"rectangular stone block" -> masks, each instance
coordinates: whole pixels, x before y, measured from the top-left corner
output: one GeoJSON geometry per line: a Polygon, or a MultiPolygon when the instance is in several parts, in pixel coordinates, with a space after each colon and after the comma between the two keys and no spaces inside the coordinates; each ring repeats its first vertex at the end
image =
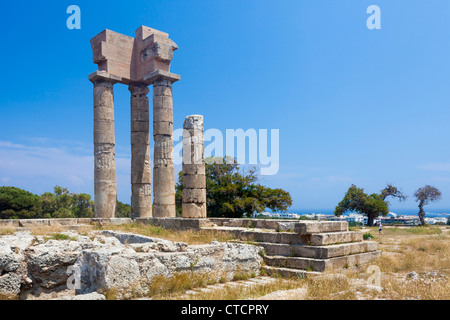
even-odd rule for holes
{"type": "Polygon", "coordinates": [[[183,169],[183,175],[205,175],[206,171],[206,166],[204,162],[197,164],[183,164],[182,171],[183,169]]]}
{"type": "Polygon", "coordinates": [[[156,168],[165,167],[169,167],[173,168],[174,166],[174,161],[171,159],[161,159],[155,158],[153,162],[153,167],[156,168]]]}
{"type": "Polygon", "coordinates": [[[106,133],[114,133],[115,127],[115,125],[114,120],[95,120],[94,123],[94,131],[106,133]]]}
{"type": "Polygon", "coordinates": [[[331,233],[322,233],[312,234],[310,237],[310,244],[316,246],[328,245],[340,243],[359,242],[363,241],[363,234],[359,232],[335,232],[331,233]]]}
{"type": "Polygon", "coordinates": [[[172,109],[173,107],[173,100],[171,96],[154,96],[153,99],[153,108],[156,109],[172,109]]]}
{"type": "Polygon", "coordinates": [[[134,132],[149,132],[149,122],[147,121],[132,121],[131,126],[131,131],[134,132]]]}
{"type": "Polygon", "coordinates": [[[160,218],[164,217],[171,218],[175,218],[176,216],[176,209],[174,204],[172,205],[157,204],[153,204],[153,217],[156,218],[160,218]]]}
{"type": "Polygon", "coordinates": [[[100,182],[103,181],[108,181],[110,182],[115,181],[116,177],[116,169],[114,168],[110,168],[112,169],[95,169],[95,177],[94,181],[100,182]]]}
{"type": "Polygon", "coordinates": [[[153,177],[154,199],[154,204],[175,205],[175,186],[174,171],[173,167],[155,167],[153,171],[153,177]]]}
{"type": "Polygon", "coordinates": [[[245,230],[241,232],[239,237],[242,239],[246,239],[255,241],[260,242],[280,243],[289,244],[300,244],[304,243],[300,235],[295,233],[279,232],[268,232],[256,230],[245,230]]]}
{"type": "Polygon", "coordinates": [[[202,203],[206,203],[206,189],[188,189],[184,188],[182,193],[183,203],[196,203],[200,204],[202,203]]]}
{"type": "Polygon", "coordinates": [[[207,216],[207,209],[206,204],[187,203],[183,203],[182,206],[182,212],[183,218],[206,218],[207,216]]]}
{"type": "Polygon", "coordinates": [[[114,95],[112,87],[109,88],[95,85],[94,90],[94,111],[96,107],[97,108],[101,108],[114,109],[114,95]]]}
{"type": "Polygon", "coordinates": [[[94,53],[93,58],[93,63],[98,63],[107,59],[110,59],[118,61],[122,61],[123,58],[126,57],[125,61],[127,60],[131,61],[132,52],[134,44],[134,38],[115,32],[111,30],[106,29],[91,39],[91,45],[94,53]],[[108,44],[111,46],[106,46],[103,44],[108,44]]]}
{"type": "Polygon", "coordinates": [[[153,125],[153,134],[156,135],[163,135],[172,136],[173,134],[173,123],[171,122],[165,122],[159,121],[161,122],[154,122],[153,125]]]}
{"type": "Polygon", "coordinates": [[[133,161],[132,165],[131,176],[131,183],[134,184],[151,184],[152,180],[151,179],[151,171],[150,160],[147,160],[144,164],[140,163],[134,164],[136,163],[133,163],[138,161],[133,161]]]}
{"type": "Polygon", "coordinates": [[[94,131],[94,143],[97,144],[110,144],[114,145],[115,143],[115,134],[116,133],[112,132],[94,131]]]}
{"type": "Polygon", "coordinates": [[[171,108],[159,108],[157,109],[153,109],[153,122],[161,122],[159,121],[165,122],[169,122],[173,123],[173,109],[171,108]]]}
{"type": "Polygon", "coordinates": [[[168,97],[172,97],[172,87],[160,86],[154,86],[153,89],[153,96],[155,97],[164,96],[168,97]]]}
{"type": "Polygon", "coordinates": [[[99,107],[94,107],[94,121],[97,120],[107,120],[114,121],[114,110],[113,108],[99,107]]]}
{"type": "Polygon", "coordinates": [[[173,158],[173,141],[171,136],[167,136],[157,135],[159,136],[155,136],[154,149],[154,155],[155,163],[157,160],[164,159],[168,159],[172,160],[173,158]]]}
{"type": "Polygon", "coordinates": [[[77,218],[76,220],[76,224],[91,224],[92,222],[92,218],[77,218]]]}
{"type": "Polygon", "coordinates": [[[204,163],[204,148],[203,144],[199,144],[186,146],[187,145],[183,144],[182,157],[182,161],[184,165],[193,165],[191,164],[199,165],[203,163],[204,163]]]}
{"type": "Polygon", "coordinates": [[[145,112],[149,113],[149,100],[147,97],[143,98],[138,98],[132,97],[131,100],[131,111],[132,113],[137,112],[145,112]]]}
{"type": "Polygon", "coordinates": [[[19,227],[20,223],[19,225],[19,220],[0,220],[0,227],[19,227]]]}
{"type": "Polygon", "coordinates": [[[150,136],[149,132],[131,132],[131,144],[134,145],[134,144],[139,145],[149,145],[150,141],[150,136]]]}
{"type": "Polygon", "coordinates": [[[342,244],[325,246],[313,247],[309,247],[314,250],[314,258],[325,259],[343,256],[347,256],[362,253],[376,251],[378,247],[377,243],[373,241],[365,241],[361,242],[347,243],[342,244]]]}
{"type": "Polygon", "coordinates": [[[136,121],[149,122],[149,112],[145,110],[139,110],[139,112],[131,112],[131,120],[132,122],[136,121]]]}
{"type": "Polygon", "coordinates": [[[183,178],[183,184],[184,188],[191,189],[206,189],[206,176],[204,175],[184,175],[183,178]]]}
{"type": "Polygon", "coordinates": [[[337,232],[341,232],[348,231],[348,223],[345,221],[339,222],[341,221],[325,221],[321,222],[317,221],[307,221],[303,222],[295,222],[295,232],[301,234],[309,235],[310,234],[316,233],[337,232]]]}
{"type": "Polygon", "coordinates": [[[137,217],[143,218],[152,216],[152,203],[151,188],[151,184],[132,184],[132,198],[131,196],[132,216],[137,217]]]}

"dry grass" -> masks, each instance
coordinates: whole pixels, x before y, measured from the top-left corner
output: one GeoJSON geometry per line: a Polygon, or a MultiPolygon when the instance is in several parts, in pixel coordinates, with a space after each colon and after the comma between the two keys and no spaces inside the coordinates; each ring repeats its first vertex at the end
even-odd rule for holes
{"type": "Polygon", "coordinates": [[[190,296],[186,299],[193,300],[236,300],[257,299],[271,293],[279,291],[290,290],[305,287],[305,281],[303,280],[291,279],[293,280],[280,279],[274,280],[274,282],[262,285],[256,285],[248,287],[242,286],[227,286],[220,289],[209,292],[203,292],[193,296],[190,296]]]}
{"type": "Polygon", "coordinates": [[[11,235],[15,233],[16,231],[16,229],[15,228],[7,227],[0,227],[0,236],[7,235],[11,235]]]}
{"type": "Polygon", "coordinates": [[[409,299],[430,300],[446,300],[450,299],[450,284],[448,278],[439,280],[437,279],[433,281],[420,280],[416,281],[406,281],[391,274],[383,277],[382,284],[383,291],[379,296],[379,298],[394,300],[405,300],[409,299]]]}
{"type": "Polygon", "coordinates": [[[104,229],[116,231],[120,231],[134,233],[144,235],[144,236],[155,237],[171,241],[184,242],[190,245],[207,244],[211,243],[213,241],[223,241],[221,242],[231,241],[235,238],[229,233],[219,231],[215,232],[202,230],[172,230],[157,226],[137,223],[132,223],[130,224],[120,225],[118,226],[110,225],[103,227],[98,226],[97,229],[104,229]]]}
{"type": "Polygon", "coordinates": [[[192,272],[177,272],[171,277],[167,277],[160,275],[153,277],[148,286],[149,288],[147,296],[155,300],[172,299],[176,298],[188,291],[197,288],[202,288],[219,282],[222,277],[216,274],[192,272]]]}
{"type": "Polygon", "coordinates": [[[384,253],[377,263],[383,272],[423,272],[431,270],[444,269],[450,269],[450,235],[446,232],[442,232],[442,229],[438,227],[418,227],[401,230],[394,230],[387,229],[383,235],[376,235],[375,240],[379,243],[379,247],[384,253]]]}
{"type": "Polygon", "coordinates": [[[7,295],[0,293],[0,301],[18,300],[19,300],[19,297],[18,296],[8,295],[7,295]]]}
{"type": "Polygon", "coordinates": [[[307,298],[313,300],[351,300],[355,299],[355,294],[353,290],[351,290],[348,276],[335,276],[334,274],[330,274],[330,275],[307,279],[307,298]]]}

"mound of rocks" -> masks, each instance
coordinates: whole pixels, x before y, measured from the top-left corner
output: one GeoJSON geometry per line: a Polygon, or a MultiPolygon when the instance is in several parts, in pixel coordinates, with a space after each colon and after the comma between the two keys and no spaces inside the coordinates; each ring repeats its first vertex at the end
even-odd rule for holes
{"type": "Polygon", "coordinates": [[[0,237],[0,297],[27,299],[62,299],[69,300],[101,298],[98,294],[114,290],[118,298],[126,298],[132,295],[145,295],[153,278],[159,275],[170,277],[178,272],[206,272],[219,278],[224,277],[230,281],[237,272],[259,275],[262,258],[259,254],[261,248],[246,244],[213,242],[206,245],[190,245],[129,233],[105,230],[89,236],[83,236],[73,231],[63,232],[62,240],[57,240],[51,237],[34,236],[26,232],[22,232],[0,237]]]}

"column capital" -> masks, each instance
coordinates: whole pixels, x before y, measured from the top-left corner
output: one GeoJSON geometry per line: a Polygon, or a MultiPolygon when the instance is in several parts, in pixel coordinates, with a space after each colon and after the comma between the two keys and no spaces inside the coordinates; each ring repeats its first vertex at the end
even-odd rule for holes
{"type": "Polygon", "coordinates": [[[175,82],[179,81],[181,78],[181,76],[167,71],[161,70],[157,70],[149,74],[144,77],[144,81],[149,85],[153,84],[158,81],[163,80],[170,82],[172,84],[175,82]]]}
{"type": "Polygon", "coordinates": [[[105,71],[95,71],[89,75],[89,81],[90,81],[95,84],[97,82],[108,82],[112,84],[122,82],[122,78],[118,76],[113,75],[105,71]]]}
{"type": "Polygon", "coordinates": [[[132,95],[142,95],[146,96],[149,92],[150,91],[147,85],[145,84],[137,83],[133,83],[135,84],[130,84],[128,88],[132,95]]]}

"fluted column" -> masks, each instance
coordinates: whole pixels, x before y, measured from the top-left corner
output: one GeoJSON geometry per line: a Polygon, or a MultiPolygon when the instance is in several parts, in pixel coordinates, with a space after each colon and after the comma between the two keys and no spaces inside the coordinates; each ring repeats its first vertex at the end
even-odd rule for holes
{"type": "Polygon", "coordinates": [[[173,145],[173,111],[172,88],[172,80],[164,78],[158,78],[153,83],[153,120],[154,150],[154,159],[153,182],[154,193],[153,214],[154,217],[176,217],[175,202],[175,183],[173,145]]]}
{"type": "Polygon", "coordinates": [[[182,212],[183,218],[206,218],[207,214],[206,199],[206,182],[204,156],[203,118],[201,115],[193,115],[187,117],[183,125],[183,175],[182,212]]]}
{"type": "Polygon", "coordinates": [[[152,216],[151,176],[150,144],[149,121],[149,100],[147,96],[149,90],[146,85],[130,85],[129,89],[131,93],[131,151],[132,155],[131,160],[131,174],[132,194],[131,198],[132,216],[143,218],[152,216]]]}
{"type": "Polygon", "coordinates": [[[95,167],[94,171],[95,197],[95,217],[100,218],[108,218],[115,217],[116,213],[117,189],[115,155],[115,135],[114,112],[114,99],[113,84],[115,83],[106,77],[96,77],[91,79],[94,85],[94,145],[95,167]]]}

